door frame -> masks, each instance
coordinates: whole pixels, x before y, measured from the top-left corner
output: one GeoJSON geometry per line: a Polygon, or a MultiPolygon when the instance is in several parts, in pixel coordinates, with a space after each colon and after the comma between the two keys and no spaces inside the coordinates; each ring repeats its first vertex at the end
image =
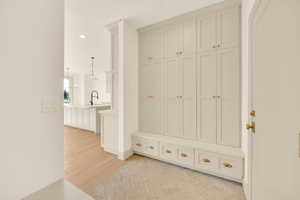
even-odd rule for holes
{"type": "MultiPolygon", "coordinates": [[[[248,61],[248,111],[254,110],[253,101],[253,64],[255,59],[253,51],[254,51],[255,43],[256,39],[254,35],[257,21],[259,21],[261,17],[264,13],[270,1],[271,0],[254,0],[253,6],[250,13],[248,22],[249,26],[248,39],[249,44],[248,61]]],[[[253,197],[253,164],[254,166],[253,159],[254,155],[253,154],[254,147],[253,146],[254,141],[253,139],[254,135],[249,131],[248,132],[248,144],[247,148],[248,152],[248,169],[246,173],[248,173],[248,183],[246,187],[246,195],[248,200],[256,200],[253,197]]],[[[252,120],[250,115],[248,115],[248,123],[252,120]]]]}

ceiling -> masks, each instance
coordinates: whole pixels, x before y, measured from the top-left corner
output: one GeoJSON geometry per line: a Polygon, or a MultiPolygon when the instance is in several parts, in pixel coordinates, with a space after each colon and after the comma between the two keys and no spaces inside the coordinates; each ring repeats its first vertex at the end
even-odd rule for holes
{"type": "Polygon", "coordinates": [[[191,11],[204,7],[211,4],[223,1],[224,0],[65,0],[65,7],[66,10],[65,15],[65,67],[69,67],[73,72],[88,73],[90,68],[89,65],[90,56],[95,56],[95,64],[96,72],[98,73],[109,70],[109,33],[105,30],[104,26],[121,18],[127,19],[132,25],[138,28],[148,25],[191,11]],[[79,38],[82,34],[86,35],[85,39],[79,38]]]}

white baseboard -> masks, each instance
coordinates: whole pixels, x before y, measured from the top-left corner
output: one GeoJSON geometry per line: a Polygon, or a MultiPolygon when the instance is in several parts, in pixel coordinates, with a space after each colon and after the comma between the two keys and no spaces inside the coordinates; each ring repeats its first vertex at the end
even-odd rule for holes
{"type": "Polygon", "coordinates": [[[249,189],[248,182],[244,180],[243,179],[243,184],[242,182],[244,192],[245,194],[246,200],[250,200],[249,190],[247,189],[249,189]]]}
{"type": "Polygon", "coordinates": [[[110,148],[104,147],[104,151],[107,152],[117,155],[118,155],[117,151],[115,151],[115,150],[110,148]]]}
{"type": "Polygon", "coordinates": [[[127,159],[133,155],[133,150],[132,149],[128,149],[130,150],[126,150],[125,152],[119,152],[118,157],[118,159],[122,160],[126,160],[127,159]]]}

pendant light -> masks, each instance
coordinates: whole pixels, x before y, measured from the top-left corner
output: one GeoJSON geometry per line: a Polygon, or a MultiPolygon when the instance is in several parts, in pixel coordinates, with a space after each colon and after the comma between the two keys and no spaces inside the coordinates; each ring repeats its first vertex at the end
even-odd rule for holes
{"type": "Polygon", "coordinates": [[[91,57],[90,66],[91,64],[91,72],[89,76],[91,80],[98,80],[95,74],[94,69],[95,57],[91,57]]]}

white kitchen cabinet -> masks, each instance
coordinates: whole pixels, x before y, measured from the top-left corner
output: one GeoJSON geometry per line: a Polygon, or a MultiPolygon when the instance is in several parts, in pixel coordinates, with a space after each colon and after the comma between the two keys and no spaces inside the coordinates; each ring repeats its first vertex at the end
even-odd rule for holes
{"type": "Polygon", "coordinates": [[[195,57],[185,57],[181,59],[181,69],[182,75],[181,73],[182,83],[182,92],[181,90],[182,98],[179,99],[182,101],[183,119],[183,133],[182,133],[184,138],[192,139],[196,139],[197,135],[196,128],[197,128],[196,121],[197,114],[196,97],[196,79],[197,73],[196,75],[195,57]]]}
{"type": "Polygon", "coordinates": [[[164,30],[164,57],[166,58],[170,58],[177,57],[180,50],[180,46],[179,48],[180,42],[180,33],[178,24],[174,24],[167,26],[164,30]]]}
{"type": "Polygon", "coordinates": [[[243,157],[240,153],[241,140],[240,93],[241,88],[240,51],[240,3],[232,1],[226,1],[216,6],[203,9],[198,12],[194,12],[147,27],[140,29],[140,58],[139,89],[139,129],[134,138],[133,148],[135,152],[169,162],[237,181],[241,181],[243,176],[243,157]],[[159,146],[160,151],[156,151],[159,146]]]}
{"type": "Polygon", "coordinates": [[[198,57],[197,66],[197,115],[198,113],[197,122],[197,131],[199,140],[203,142],[216,143],[217,139],[217,103],[216,99],[217,95],[217,56],[215,52],[208,52],[200,54],[198,57]]]}
{"type": "Polygon", "coordinates": [[[215,13],[207,15],[197,17],[197,45],[198,53],[214,50],[217,44],[217,17],[215,13]]]}
{"type": "Polygon", "coordinates": [[[162,31],[159,29],[155,30],[157,29],[145,32],[144,32],[140,34],[140,64],[145,64],[154,63],[160,61],[163,55],[163,48],[162,31]]]}
{"type": "Polygon", "coordinates": [[[240,124],[241,124],[240,109],[240,91],[241,87],[240,78],[240,58],[239,49],[234,48],[232,49],[226,49],[218,51],[218,88],[219,88],[218,95],[218,105],[219,121],[218,125],[219,129],[218,138],[218,144],[231,146],[238,147],[240,146],[240,133],[241,129],[240,124]]]}
{"type": "Polygon", "coordinates": [[[177,138],[168,136],[149,134],[137,132],[132,135],[132,144],[134,153],[139,154],[181,166],[202,172],[222,177],[233,181],[242,182],[243,176],[244,157],[241,149],[227,146],[217,146],[214,144],[199,143],[192,140],[187,140],[183,142],[177,138]]]}
{"type": "Polygon", "coordinates": [[[240,13],[240,6],[235,6],[228,8],[206,15],[199,15],[197,18],[197,52],[200,53],[213,50],[238,47],[240,44],[240,34],[241,30],[240,13]]]}
{"type": "Polygon", "coordinates": [[[165,74],[166,72],[166,107],[166,130],[165,135],[195,139],[196,137],[196,75],[195,62],[194,57],[183,57],[179,58],[171,59],[167,60],[165,64],[166,69],[165,74]]]}
{"type": "Polygon", "coordinates": [[[240,13],[240,8],[241,7],[237,6],[236,7],[225,9],[217,13],[217,31],[218,35],[217,44],[219,48],[231,48],[238,47],[240,44],[240,34],[241,30],[240,13]]]}
{"type": "Polygon", "coordinates": [[[140,114],[139,121],[139,127],[141,131],[153,133],[162,133],[162,100],[161,96],[162,90],[162,86],[161,82],[162,74],[161,69],[162,71],[161,62],[151,63],[140,68],[140,89],[139,87],[140,95],[140,103],[139,116],[140,114]]]}
{"type": "Polygon", "coordinates": [[[198,56],[197,70],[198,78],[198,99],[198,138],[203,142],[216,143],[236,147],[240,147],[240,83],[240,62],[238,48],[230,48],[228,49],[221,49],[214,51],[203,53],[198,56]]]}
{"type": "Polygon", "coordinates": [[[166,94],[165,103],[166,101],[165,110],[166,108],[165,114],[166,112],[165,129],[166,127],[165,134],[168,135],[178,137],[182,136],[183,128],[183,119],[182,114],[183,116],[182,102],[181,98],[182,96],[182,92],[181,94],[182,88],[181,67],[180,67],[178,58],[172,58],[174,59],[170,59],[166,60],[165,65],[165,84],[166,88],[165,89],[166,94]]]}
{"type": "Polygon", "coordinates": [[[196,46],[196,34],[195,21],[193,17],[192,19],[186,20],[173,24],[167,26],[164,30],[164,57],[167,58],[171,58],[181,56],[190,56],[195,54],[196,46]]]}

